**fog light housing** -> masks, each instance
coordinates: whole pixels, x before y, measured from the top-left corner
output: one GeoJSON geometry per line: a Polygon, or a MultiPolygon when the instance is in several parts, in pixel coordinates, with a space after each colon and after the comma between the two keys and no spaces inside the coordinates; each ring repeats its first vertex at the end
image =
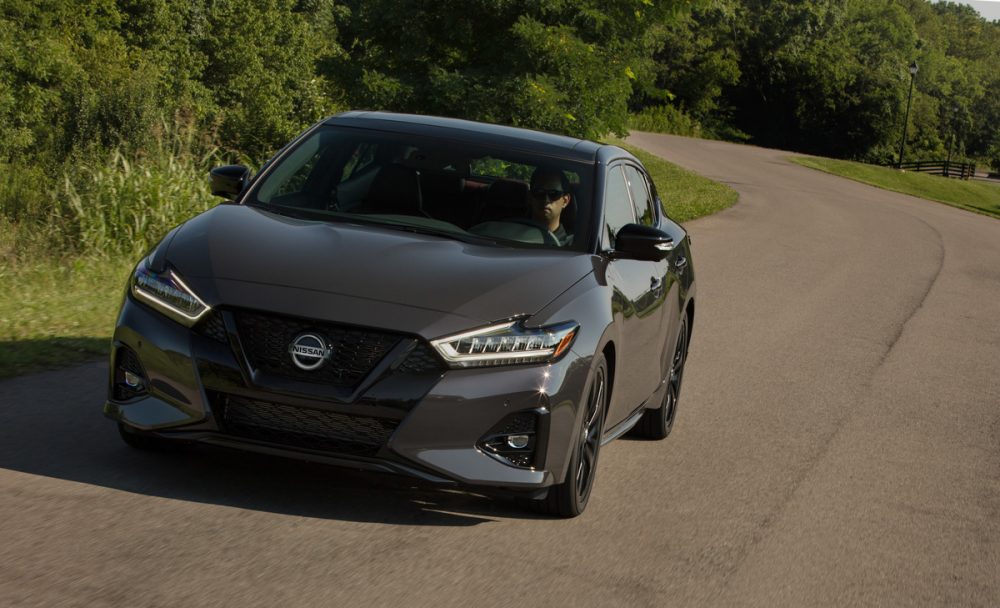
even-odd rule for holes
{"type": "Polygon", "coordinates": [[[122,346],[117,349],[115,355],[114,376],[112,390],[112,398],[118,401],[125,401],[143,395],[147,392],[148,380],[137,354],[130,347],[122,346]]]}
{"type": "Polygon", "coordinates": [[[520,468],[533,468],[539,466],[539,454],[543,451],[538,441],[541,436],[538,410],[530,410],[513,413],[507,416],[496,425],[479,441],[478,446],[481,450],[505,464],[520,468]]]}

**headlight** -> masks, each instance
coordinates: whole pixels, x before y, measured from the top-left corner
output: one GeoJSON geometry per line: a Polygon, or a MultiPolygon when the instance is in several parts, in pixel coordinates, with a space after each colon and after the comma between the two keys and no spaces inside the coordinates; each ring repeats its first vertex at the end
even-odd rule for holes
{"type": "Polygon", "coordinates": [[[187,287],[176,273],[169,269],[162,272],[155,272],[148,268],[147,260],[142,260],[132,277],[131,290],[134,296],[176,321],[190,327],[196,323],[210,308],[191,289],[187,287]]]}
{"type": "Polygon", "coordinates": [[[474,367],[546,362],[556,359],[568,349],[579,328],[578,324],[571,322],[531,329],[525,327],[518,321],[511,321],[464,333],[433,340],[431,344],[451,367],[474,367]]]}

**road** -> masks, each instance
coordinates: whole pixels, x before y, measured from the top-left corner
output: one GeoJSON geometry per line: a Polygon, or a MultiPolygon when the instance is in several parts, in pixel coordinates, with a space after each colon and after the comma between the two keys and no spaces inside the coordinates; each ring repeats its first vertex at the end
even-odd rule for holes
{"type": "Polygon", "coordinates": [[[638,134],[631,142],[740,191],[740,202],[728,211],[690,223],[700,298],[678,423],[665,443],[623,439],[604,447],[592,500],[584,516],[569,521],[538,518],[520,511],[510,502],[420,487],[407,480],[207,448],[176,454],[145,454],[121,445],[112,423],[100,417],[106,366],[101,362],[0,383],[0,605],[5,606],[617,606],[1000,606],[1000,221],[880,190],[790,164],[781,152],[717,142],[638,134]]]}

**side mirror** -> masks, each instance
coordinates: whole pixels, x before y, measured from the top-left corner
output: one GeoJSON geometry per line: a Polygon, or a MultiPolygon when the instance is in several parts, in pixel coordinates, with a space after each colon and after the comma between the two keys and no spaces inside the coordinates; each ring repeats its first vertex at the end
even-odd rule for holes
{"type": "Polygon", "coordinates": [[[249,181],[250,171],[246,166],[240,165],[227,165],[214,168],[210,170],[210,188],[213,195],[221,196],[229,200],[235,199],[244,189],[249,181]]]}
{"type": "Polygon", "coordinates": [[[674,242],[671,236],[665,232],[656,228],[635,224],[627,224],[620,229],[615,238],[615,253],[624,258],[648,261],[659,261],[664,259],[675,246],[674,242]]]}

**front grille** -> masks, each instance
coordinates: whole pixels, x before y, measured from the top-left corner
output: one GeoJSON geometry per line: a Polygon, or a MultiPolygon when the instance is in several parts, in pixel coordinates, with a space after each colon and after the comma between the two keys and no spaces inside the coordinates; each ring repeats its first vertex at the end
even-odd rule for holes
{"type": "Polygon", "coordinates": [[[403,362],[398,369],[402,373],[416,374],[440,372],[443,368],[440,360],[431,347],[423,343],[421,343],[408,354],[403,362]]]}
{"type": "Polygon", "coordinates": [[[374,367],[401,338],[398,334],[366,330],[332,323],[242,311],[236,311],[235,316],[240,338],[249,363],[256,370],[308,382],[321,383],[339,387],[352,387],[371,371],[374,367]],[[295,365],[289,352],[290,345],[299,335],[307,332],[321,335],[333,350],[330,359],[320,368],[309,371],[301,369],[295,365]]]}
{"type": "Polygon", "coordinates": [[[195,328],[196,331],[209,338],[225,344],[228,340],[225,325],[220,313],[214,310],[209,312],[205,319],[202,320],[195,328]]]}
{"type": "Polygon", "coordinates": [[[236,436],[290,446],[356,456],[374,456],[400,423],[396,420],[364,416],[357,416],[250,399],[232,396],[222,398],[220,421],[223,432],[236,436]]]}

